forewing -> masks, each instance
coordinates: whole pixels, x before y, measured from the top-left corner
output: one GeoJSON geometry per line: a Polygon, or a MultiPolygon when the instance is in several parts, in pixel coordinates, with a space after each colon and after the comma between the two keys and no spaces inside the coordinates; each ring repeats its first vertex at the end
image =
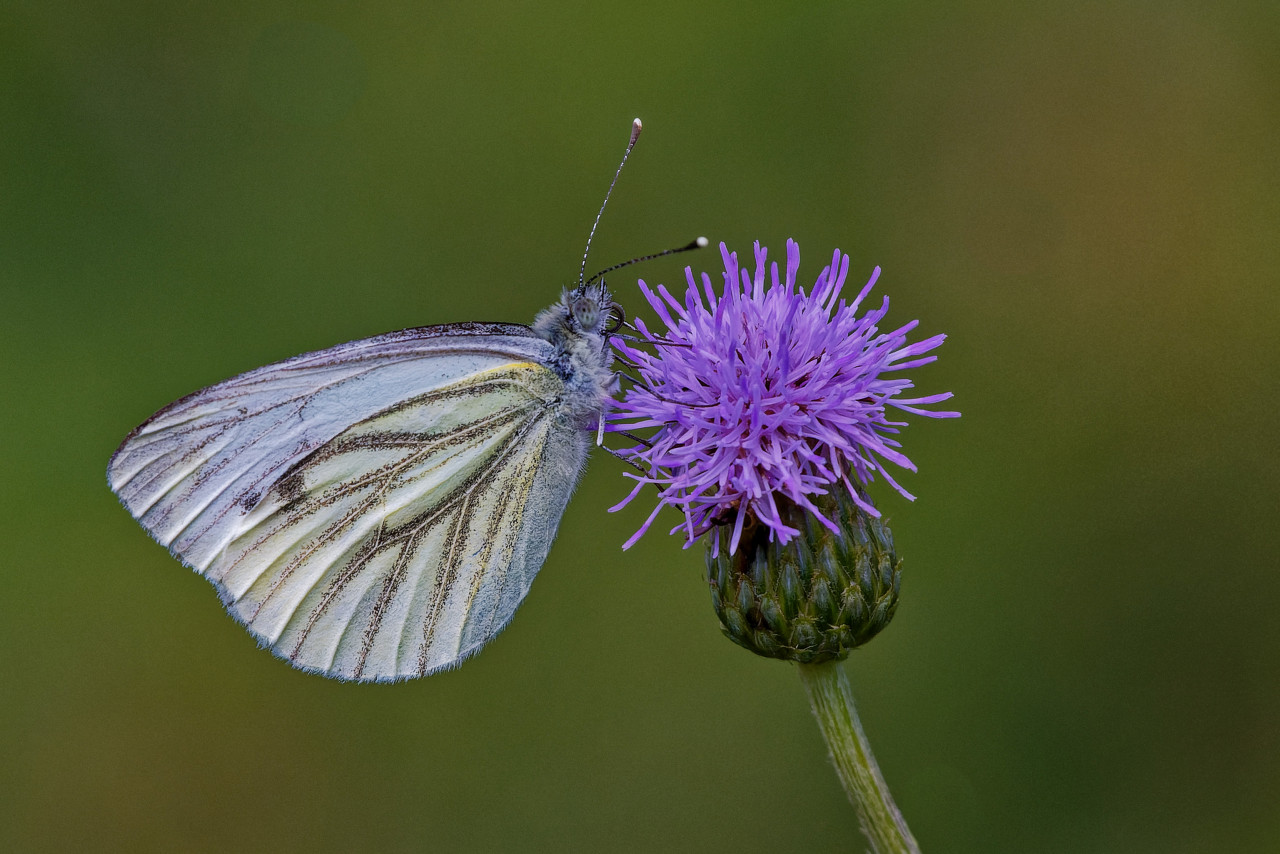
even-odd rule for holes
{"type": "Polygon", "coordinates": [[[109,485],[148,532],[196,569],[203,572],[234,536],[245,508],[253,505],[290,466],[343,431],[393,405],[480,372],[516,361],[542,361],[550,347],[519,325],[459,324],[450,326],[413,329],[349,343],[263,367],[189,395],[157,413],[128,436],[112,458],[108,471],[109,485]]]}
{"type": "Polygon", "coordinates": [[[562,380],[544,365],[547,345],[521,327],[472,326],[418,330],[357,342],[264,368],[195,394],[162,411],[132,434],[113,458],[109,473],[112,487],[152,535],[217,585],[230,611],[267,645],[299,667],[342,678],[389,679],[420,675],[454,664],[495,635],[510,618],[544,559],[586,452],[585,440],[559,417],[562,380]]]}

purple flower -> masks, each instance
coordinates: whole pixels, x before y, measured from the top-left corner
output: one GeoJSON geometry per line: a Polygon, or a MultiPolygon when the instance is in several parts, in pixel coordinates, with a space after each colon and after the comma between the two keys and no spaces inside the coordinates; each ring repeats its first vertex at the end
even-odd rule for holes
{"type": "Polygon", "coordinates": [[[634,477],[637,486],[614,510],[629,504],[648,483],[659,488],[659,504],[624,549],[646,532],[664,505],[681,510],[686,547],[718,524],[734,523],[730,552],[736,550],[747,515],[753,515],[784,544],[800,532],[782,521],[778,500],[794,502],[834,531],[837,524],[821,514],[811,499],[838,484],[867,514],[880,515],[859,487],[879,475],[907,499],[914,499],[886,470],[885,462],[916,470],[893,437],[906,422],[888,420],[887,408],[933,417],[957,417],[960,413],[920,408],[952,397],[950,393],[908,398],[911,380],[884,376],[931,362],[944,334],[910,344],[906,341],[917,320],[884,334],[876,327],[888,310],[888,299],[860,316],[857,311],[880,275],[878,266],[852,303],[840,298],[850,260],[837,250],[809,293],[795,285],[800,249],[788,240],[785,278],[780,281],[777,262],[766,266],[767,250],[755,243],[755,276],[739,268],[737,255],[720,244],[725,268],[723,292],[717,296],[705,272],[700,287],[687,267],[688,291],[680,302],[660,284],[655,293],[641,279],[639,288],[668,329],[656,336],[637,318],[637,328],[653,352],[615,339],[615,348],[633,365],[639,380],[609,414],[610,431],[656,430],[645,441],[622,452],[648,473],[634,477]]]}

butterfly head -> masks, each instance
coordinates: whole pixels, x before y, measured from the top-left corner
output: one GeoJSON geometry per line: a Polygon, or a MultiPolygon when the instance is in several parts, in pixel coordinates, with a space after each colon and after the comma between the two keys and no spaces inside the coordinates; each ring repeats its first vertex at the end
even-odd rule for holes
{"type": "Polygon", "coordinates": [[[602,281],[581,286],[565,294],[564,303],[572,326],[577,330],[605,336],[617,331],[624,318],[621,307],[612,301],[611,295],[602,281]]]}
{"type": "Polygon", "coordinates": [[[608,338],[619,330],[625,320],[625,314],[620,306],[615,303],[603,282],[595,282],[565,290],[558,302],[539,314],[532,325],[533,331],[540,336],[555,343],[573,339],[593,339],[599,347],[606,347],[608,338]]]}
{"type": "Polygon", "coordinates": [[[540,313],[533,325],[534,332],[552,341],[569,336],[577,337],[585,335],[606,339],[620,328],[625,319],[622,308],[613,301],[609,292],[603,282],[588,284],[564,291],[560,301],[540,313]]]}

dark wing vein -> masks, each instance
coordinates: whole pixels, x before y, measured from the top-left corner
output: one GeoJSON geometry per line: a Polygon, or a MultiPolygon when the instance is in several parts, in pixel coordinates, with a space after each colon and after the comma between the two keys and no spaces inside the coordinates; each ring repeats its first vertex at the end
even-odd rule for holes
{"type": "MultiPolygon", "coordinates": [[[[320,582],[326,585],[318,602],[286,620],[279,630],[286,633],[288,623],[305,612],[306,622],[293,642],[289,657],[297,662],[308,639],[336,602],[378,555],[399,547],[399,553],[383,579],[371,609],[363,612],[365,623],[353,676],[360,679],[383,622],[425,538],[444,520],[452,517],[422,624],[418,670],[425,673],[435,631],[467,557],[468,510],[476,495],[485,493],[544,420],[548,411],[540,400],[499,411],[440,434],[398,432],[364,433],[335,439],[295,465],[279,482],[305,475],[320,463],[365,450],[413,450],[394,462],[346,480],[324,486],[318,494],[310,490],[280,507],[278,519],[225,568],[230,574],[271,540],[322,508],[355,496],[360,490],[375,487],[370,495],[355,502],[341,517],[315,534],[304,534],[255,575],[256,580],[271,575],[271,587],[244,617],[251,624],[291,576],[326,546],[338,541],[356,520],[375,510],[389,491],[408,483],[404,475],[449,446],[472,444],[493,437],[477,468],[444,493],[427,498],[438,486],[413,500],[428,500],[429,506],[404,524],[388,529],[384,517],[366,540],[335,562],[336,574],[327,569],[297,601],[302,604],[320,582]],[[516,429],[504,436],[492,436],[515,423],[516,429]],[[277,570],[278,561],[288,556],[287,564],[277,570]]],[[[335,657],[361,611],[357,606],[347,616],[332,653],[335,657]]],[[[496,546],[493,540],[504,513],[515,511],[505,501],[486,538],[486,555],[496,546]]],[[[422,478],[449,462],[445,459],[433,467],[414,474],[422,478]]],[[[509,553],[514,533],[508,531],[502,549],[509,553]]],[[[246,591],[259,582],[250,580],[246,591]]]]}
{"type": "MultiPolygon", "coordinates": [[[[314,537],[302,551],[292,555],[287,565],[275,576],[271,589],[253,612],[252,619],[314,553],[339,538],[353,521],[362,517],[381,501],[399,476],[418,462],[447,447],[459,444],[518,418],[521,412],[514,410],[503,414],[501,418],[489,418],[456,434],[417,443],[418,450],[402,459],[370,472],[362,477],[334,485],[310,500],[298,499],[284,510],[284,518],[264,534],[242,555],[228,566],[228,573],[272,537],[297,524],[305,518],[372,484],[380,484],[380,488],[314,537]]],[[[384,449],[375,436],[361,436],[359,442],[335,442],[297,464],[282,480],[295,476],[303,476],[308,468],[338,456],[344,451],[371,449],[384,449]]],[[[390,445],[394,448],[403,447],[406,443],[399,437],[390,445]]],[[[272,561],[259,574],[259,578],[272,569],[277,561],[272,561]]],[[[370,551],[363,561],[372,558],[376,552],[370,551]]]]}

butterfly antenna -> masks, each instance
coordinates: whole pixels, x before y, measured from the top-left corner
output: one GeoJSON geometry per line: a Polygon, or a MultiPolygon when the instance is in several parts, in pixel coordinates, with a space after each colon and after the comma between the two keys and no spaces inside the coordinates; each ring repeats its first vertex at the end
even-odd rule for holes
{"type": "Polygon", "coordinates": [[[637,141],[642,129],[641,119],[637,118],[633,120],[630,138],[625,152],[615,174],[590,231],[584,252],[580,270],[579,283],[580,289],[585,287],[584,277],[590,246],[598,225],[620,173],[637,141]]]}
{"type": "Polygon", "coordinates": [[[700,236],[686,245],[639,257],[611,266],[594,274],[584,284],[590,285],[606,274],[634,264],[666,256],[694,250],[706,247],[709,242],[706,237],[700,236]]]}

